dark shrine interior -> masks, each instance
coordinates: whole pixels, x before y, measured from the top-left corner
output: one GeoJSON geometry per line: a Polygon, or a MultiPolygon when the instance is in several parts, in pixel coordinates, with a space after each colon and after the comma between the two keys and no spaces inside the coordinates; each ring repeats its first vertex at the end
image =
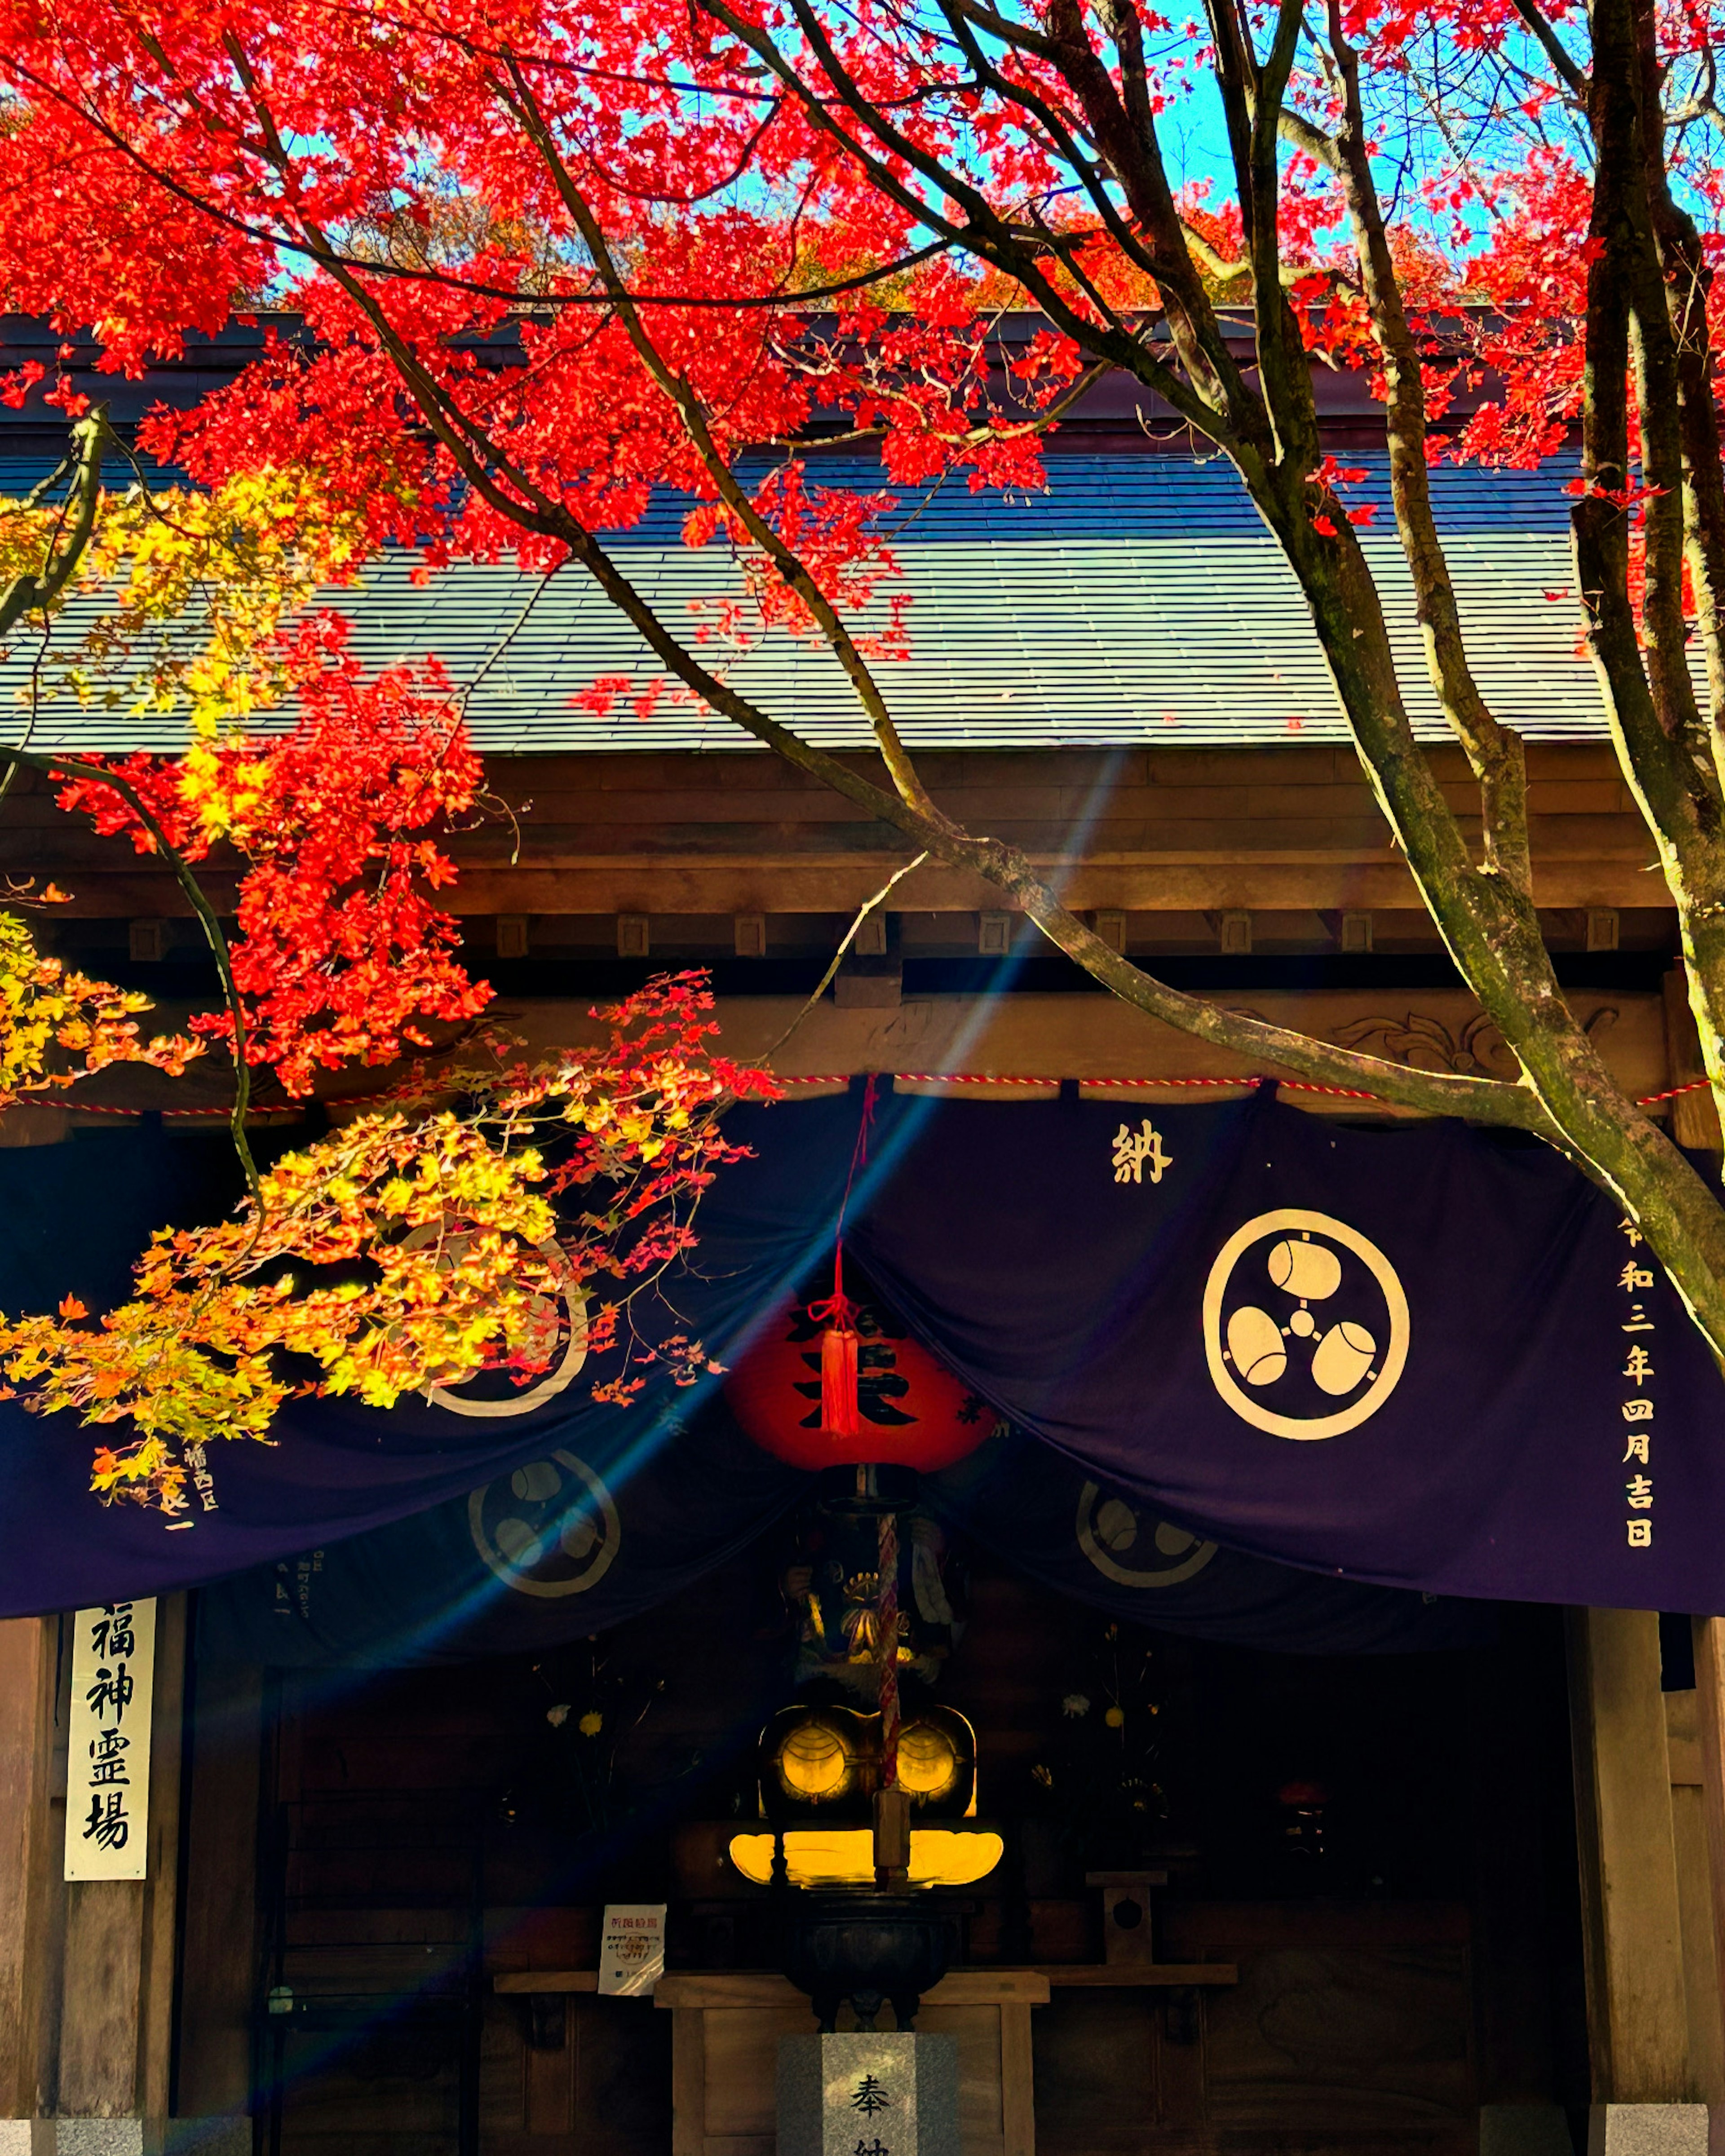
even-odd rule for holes
{"type": "MultiPolygon", "coordinates": [[[[1199,1993],[1062,1990],[1034,2015],[1037,2141],[1046,2156],[1161,2149],[1471,2148],[1481,2102],[1586,2103],[1583,1983],[1560,1611],[1507,1607],[1496,1646],[1422,1655],[1299,1657],[1136,1628],[1028,1581],[992,1557],[956,1551],[950,1573],[965,1624],[933,1692],[976,1727],[978,1823],[1001,1833],[1005,1855],[988,1876],[940,1896],[963,1968],[1058,1967],[1104,1959],[1102,1898],[1086,1873],[1138,1866],[1167,1871],[1151,1902],[1157,1960],[1238,1964],[1237,1987],[1199,1993]]],[[[644,2000],[496,1993],[500,1973],[593,1967],[603,1904],[666,1902],[670,1969],[775,1968],[774,1890],[743,1879],[726,1856],[732,1835],[759,1827],[756,1746],[763,1722],[796,1693],[794,1612],[781,1589],[792,1548],[779,1531],[675,1599],[610,1634],[544,1653],[393,1671],[280,1672],[268,1678],[259,1838],[263,1952],[254,1976],[253,2073],[269,2149],[652,2156],[671,2149],[670,2015],[644,2000]]],[[[194,1770],[219,1783],[222,1671],[200,1675],[194,1770]]]]}

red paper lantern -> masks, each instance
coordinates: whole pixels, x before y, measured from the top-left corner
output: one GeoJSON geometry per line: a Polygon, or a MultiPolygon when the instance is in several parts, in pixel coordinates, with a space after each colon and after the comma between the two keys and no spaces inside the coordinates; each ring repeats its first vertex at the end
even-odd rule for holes
{"type": "MultiPolygon", "coordinates": [[[[855,1464],[895,1465],[930,1472],[955,1462],[978,1447],[995,1429],[997,1413],[886,1313],[863,1303],[845,1330],[855,1333],[856,1361],[855,1434],[831,1427],[832,1417],[823,1414],[823,1348],[833,1331],[826,1305],[798,1302],[777,1312],[726,1380],[725,1398],[746,1435],[773,1455],[807,1471],[855,1464]]],[[[833,1373],[828,1370],[826,1391],[830,1405],[833,1373]]]]}

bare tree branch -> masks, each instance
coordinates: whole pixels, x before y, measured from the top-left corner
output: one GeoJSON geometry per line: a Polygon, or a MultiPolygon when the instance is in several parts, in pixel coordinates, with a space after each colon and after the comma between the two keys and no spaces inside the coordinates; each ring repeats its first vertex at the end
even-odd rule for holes
{"type": "Polygon", "coordinates": [[[1344,37],[1337,0],[1329,0],[1328,45],[1343,89],[1344,118],[1324,160],[1340,181],[1352,223],[1372,323],[1384,370],[1387,443],[1396,522],[1413,582],[1430,675],[1448,721],[1464,747],[1481,789],[1486,865],[1528,896],[1532,895],[1525,757],[1521,741],[1496,720],[1479,690],[1468,660],[1455,589],[1435,525],[1428,465],[1426,406],[1420,355],[1406,315],[1371,162],[1356,55],[1344,37]]]}
{"type": "Polygon", "coordinates": [[[807,609],[837,659],[868,718],[886,767],[901,798],[930,819],[944,823],[903,747],[883,694],[839,613],[800,558],[778,536],[737,479],[714,440],[707,413],[692,385],[667,365],[628,297],[607,237],[557,148],[545,116],[526,80],[511,66],[511,101],[531,141],[617,305],[619,317],[650,378],[675,410],[721,501],[807,609]]]}
{"type": "Polygon", "coordinates": [[[1511,0],[1517,14],[1542,48],[1558,77],[1579,100],[1585,100],[1588,88],[1587,77],[1563,46],[1554,27],[1533,0],[1511,0]]]}

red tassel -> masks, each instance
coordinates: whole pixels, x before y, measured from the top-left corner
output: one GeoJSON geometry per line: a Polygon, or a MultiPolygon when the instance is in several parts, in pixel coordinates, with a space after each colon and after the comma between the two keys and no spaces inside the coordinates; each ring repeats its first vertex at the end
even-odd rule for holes
{"type": "Polygon", "coordinates": [[[843,1322],[829,1328],[821,1336],[821,1414],[823,1435],[834,1439],[854,1439],[860,1435],[858,1386],[860,1334],[843,1322]]]}
{"type": "Polygon", "coordinates": [[[821,1336],[821,1434],[834,1440],[852,1440],[861,1435],[858,1389],[860,1336],[855,1327],[859,1308],[844,1292],[841,1245],[835,1248],[833,1291],[829,1298],[807,1305],[810,1321],[827,1324],[821,1336]]]}

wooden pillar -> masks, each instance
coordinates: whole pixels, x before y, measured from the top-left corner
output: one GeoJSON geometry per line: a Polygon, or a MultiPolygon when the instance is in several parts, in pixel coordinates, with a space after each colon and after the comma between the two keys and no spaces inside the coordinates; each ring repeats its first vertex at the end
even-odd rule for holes
{"type": "Polygon", "coordinates": [[[1570,1686],[1593,2102],[1589,2140],[1591,2156],[1706,2156],[1707,2112],[1697,2097],[1690,2061],[1676,1863],[1656,1616],[1653,1612],[1589,1609],[1571,1612],[1569,1630],[1570,1686]]]}
{"type": "MultiPolygon", "coordinates": [[[[1696,1686],[1695,1700],[1696,1733],[1714,1969],[1722,1984],[1707,2004],[1717,2025],[1720,2054],[1725,2059],[1725,1619],[1698,1616],[1692,1620],[1696,1686]]],[[[1715,2113],[1714,2139],[1725,2149],[1725,2109],[1715,2113]]],[[[1725,2105],[1725,2087],[1717,2101],[1725,2105]]]]}
{"type": "Polygon", "coordinates": [[[61,1625],[56,1618],[0,1620],[0,2151],[6,2156],[27,2156],[36,2137],[31,2127],[52,2105],[59,2001],[58,1973],[64,1893],[59,1881],[64,1777],[63,1722],[58,1716],[61,1625]]]}
{"type": "Polygon", "coordinates": [[[176,1943],[182,1717],[187,1614],[184,1595],[161,1599],[157,1613],[147,1874],[143,1880],[63,1882],[69,1639],[59,1619],[0,1622],[0,2156],[154,2156],[167,2131],[176,1943]]]}
{"type": "Polygon", "coordinates": [[[1708,1806],[1702,1763],[1697,1690],[1667,1690],[1665,1696],[1691,2074],[1697,2095],[1709,2106],[1710,2116],[1725,2106],[1725,2000],[1722,2000],[1716,1945],[1714,1900],[1707,1823],[1708,1806]]]}
{"type": "Polygon", "coordinates": [[[115,2156],[158,2148],[165,2133],[169,2106],[180,1828],[182,1715],[187,1638],[187,1600],[182,1594],[157,1601],[146,1877],[141,1881],[83,1881],[64,1887],[66,1907],[56,2102],[57,2156],[87,2147],[115,2156]],[[124,2131],[79,2130],[94,2122],[124,2122],[124,2131]]]}
{"type": "Polygon", "coordinates": [[[999,2008],[1003,2141],[1003,2156],[1034,2156],[1035,2141],[1032,2007],[1027,2004],[1003,2003],[999,2008]]]}

